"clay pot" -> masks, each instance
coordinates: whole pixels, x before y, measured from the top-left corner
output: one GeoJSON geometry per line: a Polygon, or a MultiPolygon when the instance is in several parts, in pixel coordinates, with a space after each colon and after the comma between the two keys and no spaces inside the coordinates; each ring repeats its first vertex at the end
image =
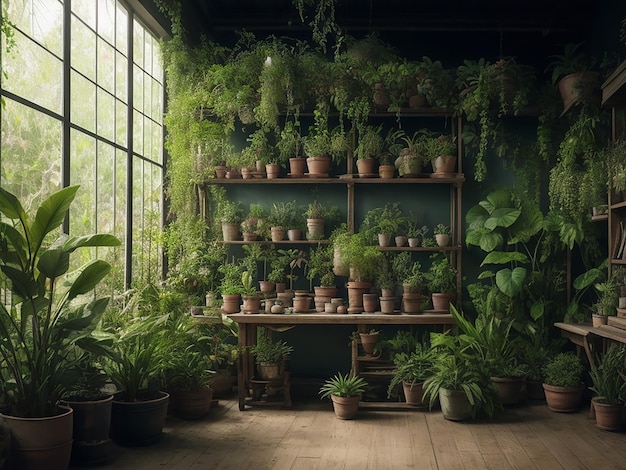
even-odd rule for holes
{"type": "Polygon", "coordinates": [[[547,405],[550,410],[556,412],[564,412],[564,413],[577,411],[580,405],[582,399],[582,395],[585,387],[583,383],[577,387],[560,387],[549,385],[544,383],[543,386],[546,398],[547,405]]]}

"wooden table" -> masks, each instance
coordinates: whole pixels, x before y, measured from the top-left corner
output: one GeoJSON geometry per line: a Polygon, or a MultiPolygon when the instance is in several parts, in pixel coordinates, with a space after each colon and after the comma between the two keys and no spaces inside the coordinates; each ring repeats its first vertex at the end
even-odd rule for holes
{"type": "Polygon", "coordinates": [[[561,322],[555,323],[555,326],[561,330],[561,335],[583,349],[591,366],[595,368],[595,363],[596,355],[600,354],[605,351],[610,341],[617,342],[626,344],[626,331],[624,328],[624,324],[617,319],[610,317],[608,325],[604,325],[597,327],[587,324],[577,324],[561,322]]]}
{"type": "Polygon", "coordinates": [[[364,330],[366,325],[432,325],[444,328],[454,324],[454,319],[450,314],[428,313],[410,315],[406,314],[387,314],[377,313],[345,314],[309,313],[281,314],[248,314],[239,313],[227,315],[239,325],[238,342],[240,349],[237,378],[239,405],[239,410],[245,410],[246,396],[254,370],[253,360],[247,349],[256,343],[257,327],[264,326],[272,328],[289,327],[301,325],[355,325],[359,330],[364,330]]]}

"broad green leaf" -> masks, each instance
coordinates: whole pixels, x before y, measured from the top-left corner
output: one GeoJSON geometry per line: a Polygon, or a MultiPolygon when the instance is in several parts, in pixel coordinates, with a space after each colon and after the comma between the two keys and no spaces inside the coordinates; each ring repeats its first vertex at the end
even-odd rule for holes
{"type": "Polygon", "coordinates": [[[499,208],[509,208],[514,206],[510,191],[506,190],[497,190],[488,194],[485,200],[480,202],[481,206],[483,207],[490,213],[499,208]]]}
{"type": "Polygon", "coordinates": [[[483,232],[482,230],[472,230],[467,232],[465,241],[466,241],[467,246],[468,245],[480,246],[480,241],[482,240],[483,232]]]}
{"type": "Polygon", "coordinates": [[[27,254],[26,250],[27,246],[27,242],[22,234],[12,226],[3,222],[0,222],[0,232],[7,240],[12,249],[7,248],[8,251],[2,253],[3,258],[2,260],[7,263],[19,261],[20,264],[25,266],[27,263],[27,254]],[[14,254],[14,258],[10,257],[14,254]],[[7,259],[4,259],[5,255],[7,259]]]}
{"type": "Polygon", "coordinates": [[[470,208],[466,215],[466,221],[468,225],[468,230],[474,230],[483,229],[485,221],[489,218],[489,213],[485,209],[480,206],[475,206],[470,208]]]}
{"type": "Polygon", "coordinates": [[[603,272],[597,268],[592,268],[587,271],[581,274],[575,278],[572,284],[576,290],[581,290],[586,288],[597,282],[603,278],[603,272]]]}
{"type": "Polygon", "coordinates": [[[19,219],[27,223],[27,216],[21,204],[15,195],[11,193],[0,187],[0,212],[10,219],[19,219]]]}
{"type": "Polygon", "coordinates": [[[63,245],[63,249],[68,252],[72,252],[78,248],[83,247],[119,246],[121,243],[117,237],[109,234],[95,234],[93,235],[88,235],[77,237],[71,237],[67,239],[63,245]]]}
{"type": "Polygon", "coordinates": [[[526,276],[527,269],[521,267],[517,267],[512,270],[507,268],[501,270],[496,273],[496,284],[501,291],[507,296],[512,297],[521,292],[526,276]]]}
{"type": "Polygon", "coordinates": [[[41,273],[45,275],[47,278],[54,279],[64,274],[68,271],[70,264],[70,257],[69,253],[59,248],[47,250],[41,254],[37,266],[41,273]]]}
{"type": "Polygon", "coordinates": [[[532,304],[530,311],[530,315],[533,320],[536,321],[543,317],[545,309],[545,303],[544,305],[543,299],[539,299],[532,304]]]}
{"type": "Polygon", "coordinates": [[[482,266],[486,264],[506,264],[511,262],[528,263],[529,261],[528,257],[523,253],[514,251],[508,252],[494,251],[486,255],[481,265],[482,266]]]}
{"type": "Polygon", "coordinates": [[[38,209],[31,228],[31,238],[30,243],[32,248],[38,250],[46,235],[60,226],[74,198],[79,186],[70,186],[56,192],[43,201],[38,209]]]}
{"type": "Polygon", "coordinates": [[[7,265],[1,267],[2,272],[4,273],[11,282],[12,290],[22,299],[27,299],[32,296],[36,296],[39,289],[37,284],[30,273],[7,265]]]}
{"type": "Polygon", "coordinates": [[[514,224],[520,215],[521,211],[517,209],[513,208],[500,208],[493,211],[490,218],[485,221],[485,228],[489,230],[493,230],[498,227],[509,227],[514,224]]]}
{"type": "Polygon", "coordinates": [[[481,280],[484,279],[492,278],[494,275],[493,271],[487,270],[482,272],[478,275],[477,279],[481,280]]]}
{"type": "Polygon", "coordinates": [[[490,252],[502,245],[503,241],[501,234],[494,232],[486,232],[481,238],[480,247],[483,251],[490,252]]]}
{"type": "Polygon", "coordinates": [[[535,205],[527,204],[517,220],[510,228],[510,235],[509,244],[515,244],[519,242],[526,242],[543,229],[543,214],[535,205]]]}
{"type": "Polygon", "coordinates": [[[70,300],[74,298],[78,295],[83,294],[91,290],[110,272],[111,268],[110,264],[102,260],[96,260],[80,268],[80,273],[71,286],[68,293],[68,299],[70,300]]]}

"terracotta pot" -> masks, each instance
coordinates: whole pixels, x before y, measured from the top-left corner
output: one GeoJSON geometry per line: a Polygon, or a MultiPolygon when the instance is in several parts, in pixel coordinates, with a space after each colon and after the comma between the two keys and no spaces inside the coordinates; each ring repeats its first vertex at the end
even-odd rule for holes
{"type": "Polygon", "coordinates": [[[603,325],[607,325],[608,319],[609,318],[605,315],[596,314],[592,314],[592,323],[593,327],[598,327],[603,325]]]}
{"type": "Polygon", "coordinates": [[[268,180],[269,179],[275,179],[279,177],[280,173],[280,165],[278,164],[267,164],[265,167],[268,180]]]}
{"type": "Polygon", "coordinates": [[[371,283],[369,282],[350,281],[347,285],[348,293],[348,299],[349,307],[354,308],[359,308],[363,311],[363,294],[367,292],[371,289],[371,283]]]}
{"type": "Polygon", "coordinates": [[[227,169],[227,167],[225,166],[215,166],[214,169],[216,176],[217,179],[222,179],[226,177],[227,169]]]}
{"type": "Polygon", "coordinates": [[[380,305],[380,309],[381,313],[387,314],[391,314],[395,313],[395,302],[396,298],[392,296],[388,297],[384,297],[382,295],[379,299],[380,305]]]}
{"type": "Polygon", "coordinates": [[[419,406],[424,406],[423,397],[424,391],[423,386],[423,382],[417,382],[412,384],[407,382],[403,382],[403,390],[406,403],[410,405],[419,406]]]}
{"type": "Polygon", "coordinates": [[[244,314],[258,314],[260,310],[260,297],[257,295],[250,296],[243,296],[243,305],[242,310],[244,314]]]}
{"type": "Polygon", "coordinates": [[[363,293],[363,308],[366,313],[373,313],[377,311],[378,305],[378,295],[374,293],[363,293]]]}
{"type": "Polygon", "coordinates": [[[395,166],[393,165],[379,165],[379,175],[381,179],[390,179],[394,178],[395,174],[395,166]]]}
{"type": "Polygon", "coordinates": [[[239,224],[235,223],[222,223],[222,233],[224,241],[235,241],[239,239],[239,224]]]}
{"type": "Polygon", "coordinates": [[[374,173],[375,167],[375,159],[371,157],[366,158],[361,158],[356,161],[357,170],[360,177],[370,177],[376,173],[374,173]]]}
{"type": "Polygon", "coordinates": [[[222,294],[223,304],[221,309],[224,314],[230,314],[239,313],[241,309],[240,300],[240,294],[222,294]]]}
{"type": "Polygon", "coordinates": [[[361,395],[350,397],[342,397],[331,395],[331,399],[333,404],[334,411],[337,418],[345,420],[353,419],[356,415],[358,411],[359,402],[361,401],[361,395]]]}
{"type": "Polygon", "coordinates": [[[258,236],[257,233],[253,232],[245,232],[241,235],[243,235],[243,241],[244,241],[248,242],[257,240],[258,236]]]}
{"type": "Polygon", "coordinates": [[[260,280],[259,283],[259,288],[261,292],[270,292],[274,291],[275,287],[275,283],[270,281],[264,280],[260,280]]]}
{"type": "Polygon", "coordinates": [[[564,412],[564,413],[577,411],[580,405],[582,399],[582,395],[585,388],[584,383],[577,387],[560,387],[549,385],[544,383],[543,386],[546,398],[547,405],[550,410],[556,412],[564,412]]]}
{"type": "Polygon", "coordinates": [[[275,289],[277,293],[284,293],[286,289],[286,283],[284,282],[277,282],[275,285],[275,289]]]}
{"type": "Polygon", "coordinates": [[[454,303],[456,299],[456,293],[432,293],[431,296],[432,301],[434,310],[443,312],[445,311],[449,312],[450,308],[450,303],[454,303]]]}
{"type": "Polygon", "coordinates": [[[383,247],[387,247],[390,246],[391,238],[390,234],[386,234],[380,233],[378,235],[378,240],[379,246],[383,247]]]}
{"type": "Polygon", "coordinates": [[[232,393],[234,384],[235,384],[236,377],[230,369],[217,369],[215,374],[210,381],[209,385],[213,391],[213,395],[216,397],[222,397],[230,395],[232,393]]]}
{"type": "Polygon", "coordinates": [[[73,410],[68,406],[59,406],[59,414],[51,417],[39,418],[25,418],[2,414],[0,416],[11,432],[11,445],[10,456],[11,468],[23,470],[66,470],[69,466],[72,450],[73,410]]]}
{"type": "Polygon", "coordinates": [[[428,105],[425,94],[419,94],[419,93],[409,97],[409,107],[414,109],[424,107],[428,105]]]}
{"type": "Polygon", "coordinates": [[[293,306],[293,302],[294,294],[293,292],[277,292],[277,299],[281,302],[282,302],[283,307],[287,307],[288,308],[293,306]]]}
{"type": "Polygon", "coordinates": [[[421,293],[404,293],[402,299],[403,309],[404,313],[411,314],[422,313],[421,303],[422,301],[421,297],[421,293]]]}
{"type": "Polygon", "coordinates": [[[359,333],[361,344],[365,353],[369,356],[373,355],[376,345],[380,339],[380,335],[377,333],[373,334],[365,333],[359,333]]]}
{"type": "Polygon", "coordinates": [[[610,431],[619,431],[621,428],[621,418],[624,407],[623,405],[611,405],[602,402],[602,397],[592,397],[592,405],[594,409],[596,425],[599,429],[610,431]]]}
{"type": "Polygon", "coordinates": [[[374,86],[373,100],[377,108],[385,112],[391,103],[388,91],[387,91],[382,83],[376,83],[374,86]]]}
{"type": "Polygon", "coordinates": [[[276,226],[275,227],[271,227],[271,238],[273,242],[276,242],[284,240],[286,232],[284,228],[285,227],[276,226]]]}
{"type": "Polygon", "coordinates": [[[598,84],[598,76],[597,72],[586,71],[569,74],[561,78],[558,83],[558,88],[563,104],[565,111],[575,104],[581,101],[597,100],[598,98],[594,96],[595,90],[598,84]]]}
{"type": "Polygon", "coordinates": [[[524,377],[515,377],[511,378],[505,377],[490,377],[497,395],[503,405],[515,405],[520,401],[522,389],[524,384],[524,377]]]}
{"type": "Polygon", "coordinates": [[[408,237],[403,235],[399,235],[395,237],[395,243],[397,247],[402,247],[407,246],[408,242],[408,237]]]}
{"type": "Polygon", "coordinates": [[[337,287],[331,286],[315,286],[314,288],[314,292],[316,296],[319,296],[332,298],[336,297],[338,291],[337,287]]]}
{"type": "Polygon", "coordinates": [[[328,177],[330,168],[330,157],[324,156],[318,156],[314,157],[309,157],[306,161],[308,169],[309,176],[322,177],[328,177]]]}
{"type": "Polygon", "coordinates": [[[450,390],[441,388],[439,392],[439,399],[443,416],[447,420],[459,421],[468,419],[473,416],[473,408],[464,391],[450,390]]]}
{"type": "Polygon", "coordinates": [[[409,247],[417,247],[421,246],[421,238],[415,237],[409,237],[408,239],[408,243],[409,247]]]}
{"type": "Polygon", "coordinates": [[[310,311],[311,297],[307,295],[302,296],[298,295],[293,298],[293,305],[295,312],[302,313],[307,313],[310,311]]]}
{"type": "Polygon", "coordinates": [[[306,166],[306,159],[303,157],[294,157],[289,159],[290,168],[290,172],[289,176],[293,178],[300,178],[304,177],[306,166]]]}

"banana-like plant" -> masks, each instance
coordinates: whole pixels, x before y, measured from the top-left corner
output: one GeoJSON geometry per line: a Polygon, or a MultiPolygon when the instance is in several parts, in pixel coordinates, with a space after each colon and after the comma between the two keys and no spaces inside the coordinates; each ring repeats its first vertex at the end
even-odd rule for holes
{"type": "Polygon", "coordinates": [[[48,238],[60,227],[79,187],[71,186],[57,191],[41,203],[32,221],[15,195],[0,187],[0,212],[4,217],[0,224],[0,269],[10,292],[0,303],[0,356],[7,380],[6,385],[12,414],[25,417],[55,416],[58,403],[72,374],[72,367],[78,359],[75,353],[77,345],[84,348],[96,347],[97,340],[91,335],[109,300],[88,294],[109,273],[111,266],[104,260],[93,260],[70,272],[70,256],[76,249],[89,247],[118,246],[121,242],[113,235],[101,234],[78,236],[62,235],[52,242],[48,238]]]}

